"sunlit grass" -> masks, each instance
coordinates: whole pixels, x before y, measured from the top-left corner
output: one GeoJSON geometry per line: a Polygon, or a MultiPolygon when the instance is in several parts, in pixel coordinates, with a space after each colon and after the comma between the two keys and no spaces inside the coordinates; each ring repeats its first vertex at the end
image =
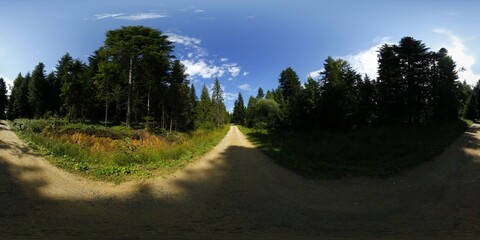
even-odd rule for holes
{"type": "Polygon", "coordinates": [[[97,179],[119,182],[132,177],[147,177],[159,173],[169,173],[183,167],[196,157],[206,152],[218,143],[225,135],[228,130],[227,126],[217,130],[198,130],[188,133],[175,132],[170,134],[156,135],[144,130],[134,130],[120,127],[106,128],[101,126],[77,124],[70,124],[57,120],[34,120],[18,119],[13,122],[13,128],[20,136],[34,147],[48,156],[49,160],[55,165],[64,169],[97,179]]]}

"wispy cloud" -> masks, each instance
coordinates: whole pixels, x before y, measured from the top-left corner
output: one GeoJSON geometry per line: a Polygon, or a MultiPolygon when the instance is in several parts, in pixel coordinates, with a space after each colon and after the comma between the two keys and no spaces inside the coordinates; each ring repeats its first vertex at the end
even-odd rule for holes
{"type": "Polygon", "coordinates": [[[243,76],[247,76],[250,72],[244,71],[243,74],[243,76]]]}
{"type": "Polygon", "coordinates": [[[196,13],[203,13],[207,12],[203,9],[197,9],[193,11],[196,13]]]}
{"type": "Polygon", "coordinates": [[[250,91],[251,89],[250,85],[246,83],[244,84],[242,84],[238,86],[238,88],[244,91],[250,91]]]}
{"type": "Polygon", "coordinates": [[[118,13],[104,13],[95,15],[96,20],[111,19],[118,19],[134,21],[138,21],[152,19],[156,19],[168,17],[168,15],[163,13],[149,12],[140,12],[132,14],[118,13]]]}
{"type": "Polygon", "coordinates": [[[102,13],[104,14],[99,14],[95,15],[95,18],[98,20],[109,18],[114,18],[124,15],[124,13],[102,13]]]}
{"type": "Polygon", "coordinates": [[[190,47],[196,46],[200,44],[201,44],[201,40],[193,37],[190,37],[173,33],[168,33],[168,39],[172,42],[184,45],[190,47]]]}
{"type": "Polygon", "coordinates": [[[186,55],[182,55],[180,51],[178,53],[180,60],[186,69],[186,72],[193,81],[198,80],[197,78],[209,79],[215,77],[221,77],[227,75],[229,80],[232,80],[241,73],[241,67],[236,63],[232,62],[227,58],[210,57],[207,50],[201,45],[202,41],[198,38],[172,33],[167,33],[169,40],[175,43],[186,51],[186,55]]]}
{"type": "Polygon", "coordinates": [[[463,69],[458,74],[461,81],[465,81],[470,84],[475,84],[480,78],[480,74],[475,74],[472,69],[473,65],[477,62],[474,56],[468,53],[468,49],[465,45],[461,38],[456,35],[452,32],[446,29],[434,29],[433,32],[439,34],[447,36],[450,41],[449,45],[445,46],[448,51],[450,55],[456,63],[458,69],[463,69]]]}

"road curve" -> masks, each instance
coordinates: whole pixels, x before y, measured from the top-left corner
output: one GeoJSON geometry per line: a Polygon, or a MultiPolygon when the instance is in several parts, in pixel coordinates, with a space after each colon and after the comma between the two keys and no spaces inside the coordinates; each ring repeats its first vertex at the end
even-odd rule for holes
{"type": "Polygon", "coordinates": [[[479,126],[475,125],[448,147],[441,156],[403,175],[387,179],[350,178],[336,180],[309,180],[280,167],[253,146],[234,125],[222,141],[208,153],[185,168],[169,176],[161,176],[141,181],[132,181],[118,185],[90,180],[57,169],[31,150],[2,122],[0,128],[0,214],[2,221],[0,228],[0,236],[71,237],[145,237],[171,236],[186,238],[309,238],[322,236],[337,237],[352,237],[387,238],[442,236],[468,238],[480,233],[480,139],[479,126]]]}

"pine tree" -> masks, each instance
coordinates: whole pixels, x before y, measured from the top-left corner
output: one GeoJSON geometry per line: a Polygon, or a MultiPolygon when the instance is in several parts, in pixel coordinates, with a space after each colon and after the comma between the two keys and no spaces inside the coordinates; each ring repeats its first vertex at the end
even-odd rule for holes
{"type": "Polygon", "coordinates": [[[260,99],[265,97],[265,95],[263,90],[260,86],[257,93],[257,98],[260,99]]]}
{"type": "Polygon", "coordinates": [[[46,112],[47,108],[46,103],[47,105],[47,97],[49,93],[47,91],[47,84],[45,74],[45,69],[44,71],[45,66],[43,63],[39,63],[35,68],[35,69],[32,73],[31,79],[28,84],[28,102],[32,108],[33,115],[35,118],[39,118],[43,116],[46,112]]]}
{"type": "Polygon", "coordinates": [[[8,101],[7,92],[8,92],[6,83],[3,78],[0,78],[0,119],[4,119],[6,116],[6,110],[8,105],[8,101]]]}
{"type": "Polygon", "coordinates": [[[244,103],[243,97],[241,93],[239,92],[237,100],[234,103],[234,107],[232,117],[232,122],[233,122],[240,125],[245,125],[246,123],[246,109],[244,103]]]}
{"type": "Polygon", "coordinates": [[[224,103],[223,92],[219,81],[217,77],[214,82],[214,85],[212,91],[212,99],[214,110],[215,117],[215,121],[217,128],[220,128],[220,126],[225,124],[226,122],[225,114],[226,112],[224,103]]]}
{"type": "Polygon", "coordinates": [[[175,60],[173,64],[169,89],[170,111],[170,130],[175,122],[179,129],[186,130],[188,123],[188,118],[190,114],[189,89],[189,82],[185,73],[185,69],[179,60],[175,60]]]}
{"type": "Polygon", "coordinates": [[[198,128],[212,128],[215,126],[214,123],[214,117],[213,104],[208,91],[207,87],[204,84],[203,86],[199,102],[198,103],[196,109],[196,120],[195,127],[198,128]]]}

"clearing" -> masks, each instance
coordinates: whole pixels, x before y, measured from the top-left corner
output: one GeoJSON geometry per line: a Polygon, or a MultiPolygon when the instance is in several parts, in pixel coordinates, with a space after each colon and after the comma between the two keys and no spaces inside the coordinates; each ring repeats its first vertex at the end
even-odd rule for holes
{"type": "Polygon", "coordinates": [[[0,126],[0,215],[1,219],[0,232],[2,236],[39,237],[91,237],[112,236],[122,238],[138,238],[172,236],[186,238],[289,238],[309,238],[321,236],[340,237],[374,237],[419,238],[444,236],[463,239],[480,234],[480,125],[473,125],[437,158],[399,176],[386,179],[371,179],[360,177],[353,177],[334,180],[308,180],[279,166],[254,147],[234,125],[222,141],[200,159],[171,175],[140,181],[132,181],[120,184],[91,181],[56,168],[32,151],[2,122],[0,126]]]}

